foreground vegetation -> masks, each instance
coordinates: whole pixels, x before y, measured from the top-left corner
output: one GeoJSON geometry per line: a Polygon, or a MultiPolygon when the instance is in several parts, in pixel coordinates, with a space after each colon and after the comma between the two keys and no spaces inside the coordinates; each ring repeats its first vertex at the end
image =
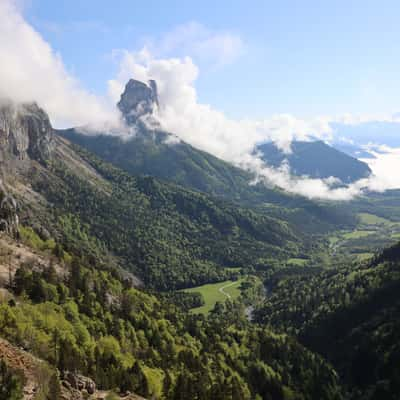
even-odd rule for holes
{"type": "MultiPolygon", "coordinates": [[[[66,251],[63,244],[57,243],[54,249],[40,250],[49,260],[49,265],[45,268],[25,263],[16,271],[11,287],[15,300],[0,305],[0,335],[18,346],[22,346],[47,361],[61,372],[76,370],[95,379],[100,388],[134,391],[148,398],[171,399],[285,399],[306,399],[311,398],[340,399],[340,390],[335,373],[321,358],[310,352],[286,334],[277,335],[266,328],[250,325],[244,317],[242,306],[229,300],[210,311],[209,318],[184,312],[179,306],[137,289],[115,269],[104,264],[101,259],[83,257],[66,251]],[[54,262],[64,265],[65,274],[58,274],[53,267],[54,262]]],[[[76,226],[77,231],[67,230],[66,237],[84,233],[89,243],[96,243],[82,226],[76,226]]],[[[55,382],[48,399],[56,400],[58,391],[55,382]]],[[[41,247],[41,241],[30,232],[29,241],[41,247]]]]}
{"type": "Polygon", "coordinates": [[[270,296],[256,312],[257,319],[279,331],[286,332],[298,337],[301,342],[309,348],[325,356],[338,369],[353,399],[396,399],[400,391],[400,343],[398,334],[400,327],[400,244],[383,251],[370,261],[359,264],[351,264],[319,272],[282,277],[272,284],[270,296]]]}

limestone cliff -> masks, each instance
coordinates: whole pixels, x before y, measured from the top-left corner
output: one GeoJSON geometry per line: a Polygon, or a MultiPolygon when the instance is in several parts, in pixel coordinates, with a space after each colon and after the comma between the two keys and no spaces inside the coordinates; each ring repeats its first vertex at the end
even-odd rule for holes
{"type": "Polygon", "coordinates": [[[22,104],[16,105],[10,102],[0,103],[0,168],[9,167],[19,168],[27,164],[30,160],[34,160],[44,164],[50,159],[51,155],[53,130],[47,115],[36,103],[22,104]]]}

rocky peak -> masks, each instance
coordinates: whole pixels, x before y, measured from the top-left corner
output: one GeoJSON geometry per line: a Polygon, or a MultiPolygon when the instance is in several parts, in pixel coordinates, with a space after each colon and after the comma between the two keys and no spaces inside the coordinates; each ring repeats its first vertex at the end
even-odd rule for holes
{"type": "Polygon", "coordinates": [[[154,80],[150,80],[147,84],[137,80],[130,79],[128,83],[126,84],[125,89],[121,96],[118,106],[128,124],[135,124],[140,117],[148,115],[152,115],[155,109],[159,105],[158,98],[157,84],[154,80]]]}
{"type": "Polygon", "coordinates": [[[53,130],[47,114],[35,103],[23,104],[16,104],[9,102],[2,102],[0,105],[0,167],[9,166],[18,167],[30,160],[35,160],[41,163],[46,163],[49,159],[51,154],[53,130]]]}

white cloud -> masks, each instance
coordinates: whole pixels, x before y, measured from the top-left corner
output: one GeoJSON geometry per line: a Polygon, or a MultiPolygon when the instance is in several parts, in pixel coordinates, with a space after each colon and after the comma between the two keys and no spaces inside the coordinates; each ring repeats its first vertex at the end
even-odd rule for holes
{"type": "Polygon", "coordinates": [[[365,182],[361,182],[350,188],[332,188],[338,181],[330,179],[322,180],[291,176],[288,166],[276,169],[266,166],[254,152],[256,144],[270,139],[286,152],[290,152],[290,144],[292,140],[309,140],[313,137],[330,138],[332,133],[328,118],[317,118],[310,120],[303,120],[287,114],[276,115],[264,120],[233,120],[206,104],[199,103],[194,85],[199,71],[190,57],[183,58],[155,59],[146,48],[137,53],[119,50],[120,70],[116,79],[109,82],[110,91],[119,96],[125,82],[131,77],[145,82],[154,78],[158,84],[160,103],[158,118],[165,129],[176,134],[179,138],[198,148],[213,154],[240,167],[253,171],[258,179],[292,192],[315,198],[326,198],[340,200],[346,200],[359,193],[365,182]]]}
{"type": "Polygon", "coordinates": [[[280,148],[290,152],[290,143],[293,139],[306,140],[312,135],[323,137],[330,137],[331,131],[328,121],[322,118],[318,118],[308,121],[299,119],[287,114],[277,115],[267,119],[258,121],[250,120],[235,120],[227,118],[223,113],[213,109],[210,105],[198,103],[196,90],[194,85],[199,71],[191,58],[187,57],[180,59],[176,58],[162,59],[154,58],[146,48],[138,52],[118,51],[116,55],[120,61],[120,69],[116,79],[109,81],[109,88],[111,96],[117,101],[126,82],[131,78],[146,82],[151,79],[157,80],[160,103],[159,113],[158,117],[164,128],[176,134],[182,139],[203,150],[208,151],[217,156],[231,162],[236,162],[245,154],[251,153],[257,143],[268,140],[272,140],[277,143],[280,148]]]}
{"type": "Polygon", "coordinates": [[[191,57],[159,59],[154,57],[145,47],[142,51],[135,53],[124,51],[117,52],[121,68],[116,79],[109,82],[109,87],[116,99],[122,90],[126,81],[133,78],[146,82],[154,78],[158,84],[160,103],[157,116],[162,126],[167,130],[174,133],[181,139],[200,149],[211,153],[225,160],[255,173],[256,181],[261,181],[310,198],[334,200],[348,200],[369,190],[381,190],[400,187],[400,179],[387,179],[390,163],[396,162],[400,164],[399,152],[381,146],[375,153],[376,161],[367,160],[374,172],[370,178],[362,179],[348,186],[338,186],[338,180],[333,177],[325,179],[314,179],[307,177],[296,177],[291,175],[289,166],[284,164],[279,168],[273,168],[265,164],[254,151],[257,144],[264,141],[272,141],[285,152],[290,153],[290,145],[293,140],[311,140],[315,138],[331,141],[334,133],[331,127],[332,122],[347,119],[349,123],[368,120],[367,116],[338,118],[322,117],[304,120],[285,113],[261,120],[234,120],[227,117],[207,104],[198,103],[195,84],[199,71],[191,57]]]}
{"type": "Polygon", "coordinates": [[[399,114],[395,113],[387,113],[365,114],[357,114],[359,115],[347,113],[342,115],[332,118],[332,122],[341,123],[345,125],[359,125],[364,123],[373,122],[400,122],[399,114]]]}
{"type": "Polygon", "coordinates": [[[189,56],[202,65],[222,66],[233,62],[243,54],[245,50],[245,46],[243,40],[240,35],[226,31],[212,30],[195,21],[193,21],[178,26],[160,38],[149,38],[144,41],[144,46],[153,54],[160,58],[170,57],[172,55],[182,57],[189,56]]]}
{"type": "Polygon", "coordinates": [[[382,145],[376,150],[372,150],[370,146],[370,152],[374,157],[374,158],[362,160],[368,163],[374,175],[369,182],[369,189],[373,191],[384,191],[384,190],[400,188],[400,174],[397,172],[400,171],[400,148],[392,148],[382,145]]]}
{"type": "Polygon", "coordinates": [[[52,121],[62,125],[101,124],[107,121],[117,122],[118,115],[105,99],[100,99],[82,88],[79,82],[72,76],[68,72],[64,66],[60,55],[55,53],[50,46],[23,18],[15,2],[11,0],[0,0],[0,52],[1,56],[0,69],[0,97],[8,98],[17,102],[25,102],[36,101],[48,112],[52,121]]]}

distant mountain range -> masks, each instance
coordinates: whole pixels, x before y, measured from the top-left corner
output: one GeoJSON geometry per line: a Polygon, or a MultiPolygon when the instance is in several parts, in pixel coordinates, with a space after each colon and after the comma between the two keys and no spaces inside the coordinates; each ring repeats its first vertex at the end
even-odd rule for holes
{"type": "Polygon", "coordinates": [[[273,143],[264,143],[257,148],[262,154],[262,159],[268,164],[274,167],[279,167],[286,159],[290,167],[291,173],[295,175],[306,175],[315,178],[327,178],[332,176],[338,178],[344,183],[350,183],[370,175],[371,171],[367,164],[353,157],[330,146],[322,141],[313,141],[309,142],[303,141],[295,141],[291,143],[291,152],[287,154],[282,151],[273,143]]]}
{"type": "MultiPolygon", "coordinates": [[[[372,145],[384,145],[393,148],[400,148],[400,123],[391,121],[371,121],[352,125],[350,124],[336,123],[332,124],[335,139],[332,143],[332,146],[341,151],[353,157],[364,159],[374,158],[374,155],[366,149],[372,145]]],[[[379,149],[376,146],[374,150],[379,149]]]]}

